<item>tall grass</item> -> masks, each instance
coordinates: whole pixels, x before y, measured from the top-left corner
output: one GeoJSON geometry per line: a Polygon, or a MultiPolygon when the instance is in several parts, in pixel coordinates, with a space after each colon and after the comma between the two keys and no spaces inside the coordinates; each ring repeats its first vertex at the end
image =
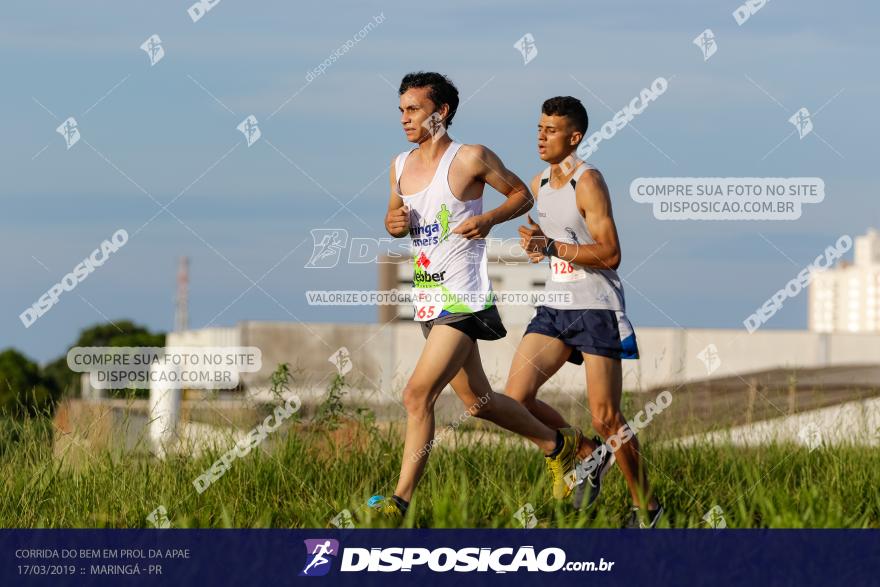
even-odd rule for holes
{"type": "MultiPolygon", "coordinates": [[[[21,421],[7,420],[0,423],[0,524],[4,527],[147,527],[146,515],[163,504],[174,527],[325,527],[344,508],[353,512],[356,526],[381,525],[359,509],[373,493],[390,494],[394,487],[402,453],[401,427],[377,427],[369,421],[346,419],[331,434],[296,422],[283,428],[258,450],[234,462],[224,476],[199,495],[191,482],[220,456],[219,452],[197,458],[170,457],[162,462],[148,455],[132,454],[120,459],[107,451],[90,451],[91,457],[76,467],[68,466],[63,456],[52,455],[51,423],[44,417],[21,421]]],[[[880,527],[880,450],[854,447],[810,451],[802,447],[779,445],[748,449],[706,446],[691,448],[644,445],[643,454],[654,489],[668,513],[662,526],[704,528],[703,516],[714,506],[721,506],[728,528],[770,528],[880,527]]],[[[477,442],[475,433],[461,428],[434,450],[405,524],[414,527],[518,527],[513,514],[526,503],[533,504],[538,527],[617,527],[629,510],[628,490],[618,469],[608,475],[602,497],[593,514],[577,514],[553,500],[539,452],[521,444],[477,442]]]]}

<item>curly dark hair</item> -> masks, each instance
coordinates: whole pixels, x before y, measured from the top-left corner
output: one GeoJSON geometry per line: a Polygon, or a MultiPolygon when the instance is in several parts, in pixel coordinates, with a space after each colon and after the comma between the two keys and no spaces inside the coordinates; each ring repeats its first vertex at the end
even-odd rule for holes
{"type": "Polygon", "coordinates": [[[438,110],[444,103],[449,105],[449,113],[444,121],[447,128],[450,126],[459,104],[458,90],[448,77],[438,73],[418,71],[406,74],[402,79],[399,89],[399,95],[402,95],[411,88],[430,88],[428,96],[438,110]]]}
{"type": "Polygon", "coordinates": [[[542,106],[542,113],[549,116],[566,116],[577,131],[586,134],[589,122],[587,112],[582,103],[576,98],[569,96],[558,96],[546,100],[542,106]]]}

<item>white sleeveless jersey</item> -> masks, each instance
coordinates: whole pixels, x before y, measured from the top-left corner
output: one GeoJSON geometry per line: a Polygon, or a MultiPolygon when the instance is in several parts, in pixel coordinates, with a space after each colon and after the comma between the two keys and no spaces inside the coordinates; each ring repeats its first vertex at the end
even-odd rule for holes
{"type": "MultiPolygon", "coordinates": [[[[623,288],[617,272],[610,269],[602,269],[579,265],[552,256],[550,260],[550,276],[545,285],[546,293],[571,293],[571,304],[546,303],[542,304],[555,309],[601,309],[625,311],[625,304],[623,288]]],[[[596,168],[582,161],[569,182],[556,190],[550,186],[550,166],[543,172],[540,179],[537,201],[538,224],[548,237],[563,243],[578,244],[592,244],[596,242],[590,234],[583,216],[577,205],[575,185],[584,172],[596,168]]]]}
{"type": "Polygon", "coordinates": [[[412,242],[415,321],[431,320],[448,314],[471,313],[491,307],[494,303],[487,267],[486,245],[484,239],[469,240],[451,232],[459,223],[482,212],[482,198],[463,202],[453,195],[448,182],[448,172],[454,157],[462,145],[453,141],[447,148],[429,185],[417,193],[406,195],[401,193],[400,181],[407,158],[412,150],[399,154],[395,162],[397,192],[409,210],[409,229],[412,242]]]}

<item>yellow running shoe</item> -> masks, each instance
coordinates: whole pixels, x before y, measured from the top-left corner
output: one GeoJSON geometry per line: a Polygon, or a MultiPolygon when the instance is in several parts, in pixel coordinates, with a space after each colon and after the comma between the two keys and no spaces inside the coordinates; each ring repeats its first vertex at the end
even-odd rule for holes
{"type": "Polygon", "coordinates": [[[577,453],[583,434],[576,428],[571,427],[558,430],[563,435],[563,446],[559,453],[554,457],[545,456],[546,466],[551,477],[553,485],[553,495],[556,500],[563,500],[571,494],[576,484],[576,473],[577,453]]]}
{"type": "Polygon", "coordinates": [[[385,497],[378,495],[373,495],[368,502],[369,509],[388,521],[401,522],[404,517],[404,512],[394,499],[385,497]]]}

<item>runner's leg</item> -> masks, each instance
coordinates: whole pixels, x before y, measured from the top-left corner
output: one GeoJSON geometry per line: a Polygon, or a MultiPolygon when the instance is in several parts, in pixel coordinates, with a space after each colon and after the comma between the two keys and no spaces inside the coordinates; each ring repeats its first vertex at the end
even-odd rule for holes
{"type": "Polygon", "coordinates": [[[546,454],[551,453],[556,445],[556,429],[547,426],[530,413],[523,405],[510,397],[493,391],[484,371],[480,358],[478,347],[475,343],[462,367],[451,382],[452,387],[473,416],[479,417],[527,438],[537,445],[546,454]]]}
{"type": "MultiPolygon", "coordinates": [[[[622,375],[621,360],[583,353],[585,363],[588,392],[587,396],[592,418],[593,427],[600,436],[605,439],[617,433],[626,423],[620,409],[622,390],[622,375]]],[[[627,482],[634,504],[645,510],[645,505],[642,501],[643,495],[648,501],[648,510],[658,507],[657,500],[651,495],[646,470],[641,466],[637,436],[633,435],[629,441],[621,444],[620,448],[615,452],[616,461],[627,482]]]]}
{"type": "Polygon", "coordinates": [[[394,493],[409,502],[426,465],[431,441],[434,436],[434,405],[440,393],[460,369],[475,344],[468,336],[449,326],[435,325],[428,335],[425,346],[414,370],[403,391],[403,403],[407,413],[405,443],[400,476],[394,493]]]}
{"type": "MultiPolygon", "coordinates": [[[[504,393],[522,404],[539,420],[553,429],[564,428],[570,426],[562,415],[547,403],[537,399],[538,389],[566,363],[572,349],[557,338],[537,333],[528,333],[522,339],[516,351],[509,373],[504,393]]],[[[591,439],[585,438],[579,450],[579,458],[586,458],[597,446],[591,439]]]]}

